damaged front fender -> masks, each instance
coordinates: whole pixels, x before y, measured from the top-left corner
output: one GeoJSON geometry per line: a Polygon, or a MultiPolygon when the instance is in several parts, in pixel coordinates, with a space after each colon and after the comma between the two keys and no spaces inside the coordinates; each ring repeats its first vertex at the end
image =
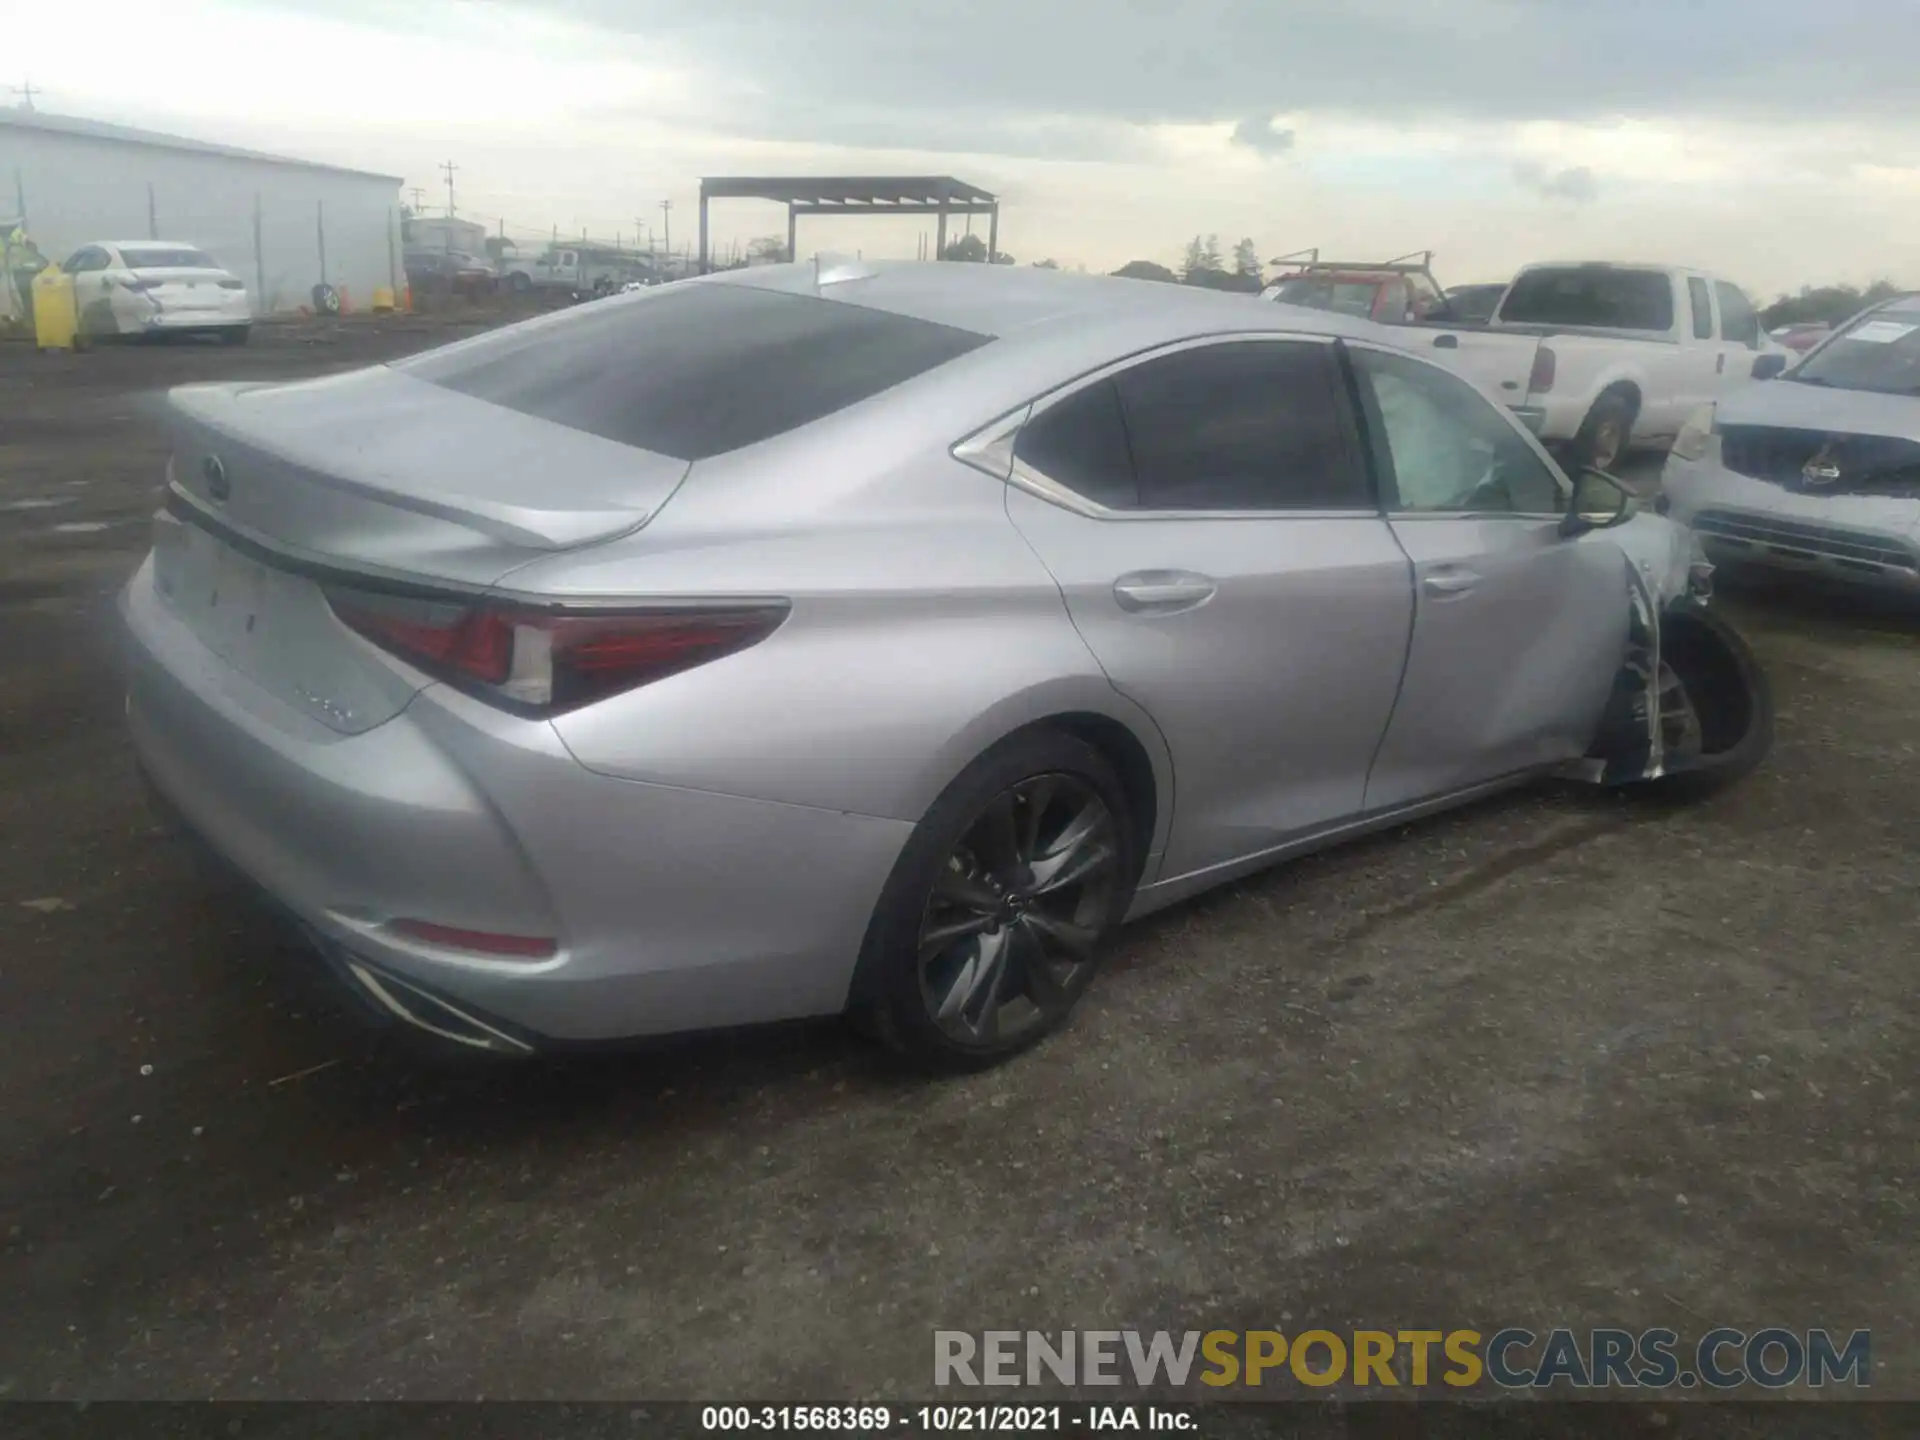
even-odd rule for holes
{"type": "Polygon", "coordinates": [[[1656,558],[1645,545],[1624,548],[1625,599],[1631,615],[1625,650],[1606,711],[1587,755],[1568,769],[1570,777],[1610,786],[1641,783],[1682,775],[1716,775],[1731,779],[1755,767],[1771,745],[1773,711],[1770,689],[1755,657],[1739,634],[1708,607],[1711,570],[1689,532],[1664,526],[1677,534],[1656,558]],[[1663,713],[1662,691],[1675,681],[1689,708],[1688,744],[1676,747],[1668,741],[1673,715],[1663,713]]]}

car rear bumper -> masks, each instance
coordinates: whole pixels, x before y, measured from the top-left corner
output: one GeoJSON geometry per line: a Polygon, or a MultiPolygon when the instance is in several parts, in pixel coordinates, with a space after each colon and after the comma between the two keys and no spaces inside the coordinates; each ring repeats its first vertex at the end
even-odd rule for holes
{"type": "Polygon", "coordinates": [[[155,787],[190,830],[300,921],[335,968],[373,1002],[426,1029],[495,1029],[516,1045],[613,1039],[833,1013],[842,1007],[872,907],[912,827],[904,822],[604,777],[579,766],[548,724],[504,715],[438,686],[421,692],[401,714],[361,734],[340,734],[283,702],[208,649],[156,593],[146,564],[120,598],[128,642],[128,722],[137,757],[155,787]],[[552,955],[529,959],[476,954],[415,941],[390,928],[407,917],[473,931],[554,939],[552,955]]]}
{"type": "Polygon", "coordinates": [[[1920,592],[1920,500],[1864,495],[1808,495],[1726,470],[1718,461],[1717,441],[1699,461],[1670,455],[1661,479],[1670,517],[1691,527],[1711,560],[1727,567],[1755,567],[1800,574],[1848,585],[1904,592],[1920,592]]]}

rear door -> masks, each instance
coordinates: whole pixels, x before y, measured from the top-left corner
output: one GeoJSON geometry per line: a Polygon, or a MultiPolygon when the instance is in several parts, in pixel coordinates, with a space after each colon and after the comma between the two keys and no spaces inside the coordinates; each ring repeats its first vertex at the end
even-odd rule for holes
{"type": "Polygon", "coordinates": [[[1624,652],[1628,620],[1625,562],[1617,547],[1603,535],[1568,541],[1558,534],[1565,484],[1535,445],[1473,390],[1439,368],[1383,348],[1348,346],[1390,527],[1412,563],[1415,580],[1415,623],[1399,697],[1366,786],[1367,809],[1392,809],[1579,756],[1590,746],[1624,652]]]}
{"type": "Polygon", "coordinates": [[[1058,580],[1075,624],[1115,686],[1149,712],[1171,748],[1176,790],[1172,832],[1161,874],[1168,878],[1225,864],[1358,813],[1368,766],[1391,711],[1407,643],[1413,603],[1407,562],[1372,499],[1332,345],[1326,338],[1244,338],[1185,344],[1089,377],[1041,402],[1018,435],[1008,513],[1058,580]]]}

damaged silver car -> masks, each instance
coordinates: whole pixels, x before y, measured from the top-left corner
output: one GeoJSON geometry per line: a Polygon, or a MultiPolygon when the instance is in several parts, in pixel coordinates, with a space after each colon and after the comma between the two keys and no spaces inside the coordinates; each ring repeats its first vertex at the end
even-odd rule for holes
{"type": "Polygon", "coordinates": [[[1692,539],[1596,471],[1573,483],[1499,403],[1366,321],[1156,284],[981,265],[758,267],[566,310],[382,367],[293,384],[194,387],[173,393],[174,448],[154,552],[121,597],[131,652],[128,719],[141,764],[173,811],[296,915],[336,973],[382,1012],[467,1045],[507,1051],[847,1011],[920,1062],[966,1068],[1009,1056],[1063,1022],[1121,923],[1287,857],[1549,775],[1671,788],[1724,781],[1757,765],[1772,734],[1767,686],[1742,640],[1709,609],[1692,539]]]}
{"type": "Polygon", "coordinates": [[[1849,585],[1920,594],[1920,295],[1907,294],[1870,308],[1831,335],[1779,380],[1755,383],[1698,412],[1677,440],[1662,477],[1665,502],[1671,517],[1691,526],[1715,563],[1787,571],[1849,585]]]}

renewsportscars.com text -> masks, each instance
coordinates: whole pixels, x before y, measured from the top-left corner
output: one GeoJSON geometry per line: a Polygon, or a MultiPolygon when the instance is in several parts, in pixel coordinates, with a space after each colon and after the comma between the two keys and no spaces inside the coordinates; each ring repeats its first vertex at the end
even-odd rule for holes
{"type": "Polygon", "coordinates": [[[1871,1384],[1871,1332],[1767,1327],[1750,1332],[1719,1326],[1687,1345],[1673,1329],[1552,1329],[1543,1335],[1513,1327],[1486,1334],[1474,1330],[1238,1331],[935,1331],[934,1382],[941,1387],[1094,1386],[1233,1386],[1476,1387],[1596,1390],[1784,1388],[1871,1384]]]}

